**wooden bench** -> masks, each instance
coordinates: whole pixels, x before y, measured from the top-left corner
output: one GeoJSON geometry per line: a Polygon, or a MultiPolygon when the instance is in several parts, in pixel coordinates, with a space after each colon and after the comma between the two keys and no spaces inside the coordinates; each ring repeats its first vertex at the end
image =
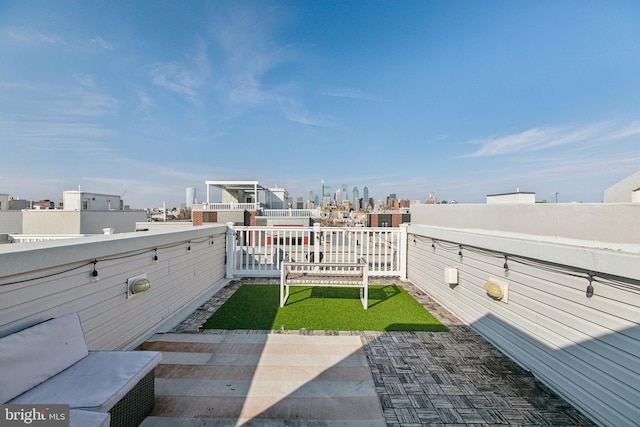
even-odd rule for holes
{"type": "Polygon", "coordinates": [[[302,262],[282,262],[280,290],[280,306],[284,307],[289,296],[289,286],[313,286],[336,287],[355,287],[360,288],[360,299],[365,310],[368,306],[368,264],[363,262],[353,263],[324,263],[302,262]]]}

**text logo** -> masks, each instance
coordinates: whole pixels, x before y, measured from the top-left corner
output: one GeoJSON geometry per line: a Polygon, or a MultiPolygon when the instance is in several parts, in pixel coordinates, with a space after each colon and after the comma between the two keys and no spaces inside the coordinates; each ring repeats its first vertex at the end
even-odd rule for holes
{"type": "Polygon", "coordinates": [[[34,426],[39,427],[69,427],[69,405],[41,405],[5,404],[0,406],[0,427],[34,426]]]}

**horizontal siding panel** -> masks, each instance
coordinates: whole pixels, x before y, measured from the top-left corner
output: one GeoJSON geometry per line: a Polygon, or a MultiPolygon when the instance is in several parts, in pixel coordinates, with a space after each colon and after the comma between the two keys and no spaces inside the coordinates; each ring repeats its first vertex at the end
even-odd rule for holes
{"type": "MultiPolygon", "coordinates": [[[[608,425],[635,425],[640,417],[640,290],[634,279],[623,279],[629,286],[593,282],[595,293],[592,298],[586,298],[587,272],[581,272],[582,277],[574,277],[557,270],[555,265],[550,270],[531,264],[522,264],[513,259],[508,260],[508,277],[503,274],[504,257],[486,255],[482,252],[463,249],[462,260],[458,255],[459,246],[454,243],[437,242],[434,252],[429,235],[408,237],[407,264],[408,279],[473,328],[520,364],[529,369],[549,386],[599,422],[608,425]],[[483,288],[490,275],[509,282],[509,303],[505,304],[488,298],[483,288]],[[444,281],[444,267],[456,267],[459,271],[459,285],[450,288],[444,281]]],[[[493,247],[516,247],[520,254],[526,254],[529,242],[507,243],[502,236],[493,247]]],[[[458,230],[451,237],[459,237],[466,241],[479,241],[475,238],[465,238],[464,231],[458,230]]],[[[596,258],[597,250],[580,248],[585,258],[590,250],[596,258]]],[[[541,242],[535,242],[532,253],[541,251],[541,242]]],[[[440,229],[439,237],[443,238],[446,233],[440,229]]]]}
{"type": "Polygon", "coordinates": [[[541,346],[519,334],[511,328],[506,328],[497,318],[491,318],[475,324],[474,328],[483,335],[491,337],[490,341],[516,361],[528,360],[527,367],[553,389],[570,401],[592,415],[609,421],[605,424],[620,426],[633,424],[632,420],[637,420],[640,414],[636,399],[637,393],[632,391],[625,396],[612,391],[590,377],[597,370],[593,368],[578,370],[564,359],[562,352],[555,352],[541,346]],[[614,404],[619,409],[614,409],[614,404]]]}
{"type": "MultiPolygon", "coordinates": [[[[205,227],[183,231],[128,233],[104,237],[108,245],[96,245],[97,238],[88,239],[86,246],[81,243],[64,247],[64,254],[53,245],[48,250],[55,252],[58,259],[67,258],[72,261],[41,270],[0,277],[0,284],[16,280],[37,278],[97,259],[98,281],[91,281],[92,263],[80,269],[46,278],[0,287],[0,335],[5,335],[43,320],[71,312],[79,312],[88,344],[91,349],[111,350],[124,348],[201,295],[224,277],[224,267],[226,234],[218,232],[226,227],[205,227]],[[145,272],[151,282],[151,290],[129,299],[126,298],[126,279],[145,272]],[[157,265],[152,258],[156,247],[160,259],[157,265]],[[191,252],[186,249],[191,239],[191,252]]],[[[27,246],[20,246],[22,258],[31,256],[27,246]]],[[[34,257],[46,256],[46,251],[41,248],[33,252],[34,257]]]]}

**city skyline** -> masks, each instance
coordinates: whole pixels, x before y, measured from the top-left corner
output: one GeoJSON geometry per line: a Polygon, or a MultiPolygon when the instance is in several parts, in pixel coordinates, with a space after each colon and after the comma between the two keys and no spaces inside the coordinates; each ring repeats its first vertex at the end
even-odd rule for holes
{"type": "Polygon", "coordinates": [[[509,1],[303,2],[268,1],[102,2],[7,0],[0,3],[0,158],[0,193],[32,200],[60,198],[63,191],[81,187],[92,193],[126,194],[125,203],[134,208],[183,204],[187,187],[203,195],[205,180],[254,180],[286,188],[293,197],[306,196],[323,178],[334,191],[344,184],[366,186],[377,201],[394,192],[399,198],[425,201],[432,191],[441,199],[483,204],[486,195],[520,190],[535,192],[539,199],[600,203],[604,189],[640,170],[640,52],[640,9],[636,1],[509,1]]]}

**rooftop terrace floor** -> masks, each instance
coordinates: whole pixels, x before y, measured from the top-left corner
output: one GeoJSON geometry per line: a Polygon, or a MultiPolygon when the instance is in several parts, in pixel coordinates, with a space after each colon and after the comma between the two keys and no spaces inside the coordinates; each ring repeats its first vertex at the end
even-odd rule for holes
{"type": "Polygon", "coordinates": [[[372,279],[371,284],[400,284],[448,328],[449,332],[292,331],[202,330],[201,325],[243,283],[278,283],[273,279],[258,278],[231,282],[168,334],[158,334],[144,344],[142,348],[163,350],[163,359],[156,376],[156,408],[141,426],[210,426],[255,425],[264,426],[287,425],[335,426],[339,425],[438,426],[484,426],[501,425],[540,426],[544,425],[591,426],[592,422],[446,310],[410,283],[403,283],[396,279],[372,279]],[[318,366],[320,360],[329,363],[324,367],[318,366]]]}

